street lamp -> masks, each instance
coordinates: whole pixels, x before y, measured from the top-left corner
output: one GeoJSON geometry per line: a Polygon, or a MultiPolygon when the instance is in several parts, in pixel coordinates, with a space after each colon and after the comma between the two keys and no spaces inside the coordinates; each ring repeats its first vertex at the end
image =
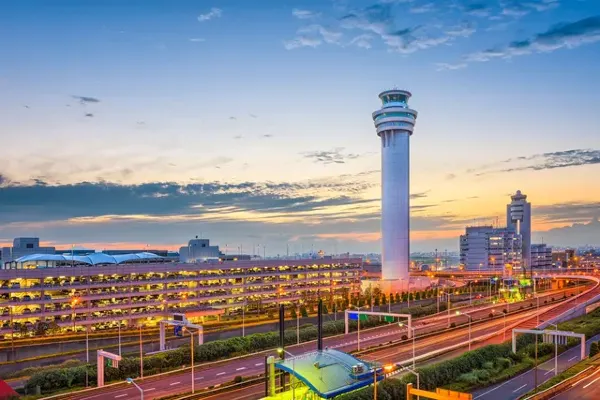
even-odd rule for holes
{"type": "Polygon", "coordinates": [[[290,380],[290,385],[292,389],[292,400],[295,400],[295,385],[293,381],[293,379],[295,376],[295,356],[283,348],[278,348],[277,351],[278,355],[283,359],[282,355],[286,354],[292,357],[292,367],[293,375],[290,380]]]}
{"type": "Polygon", "coordinates": [[[406,326],[407,328],[412,330],[412,337],[413,341],[412,345],[413,355],[413,370],[415,367],[415,360],[416,356],[415,351],[415,342],[416,332],[416,328],[405,324],[401,322],[399,325],[401,327],[406,326]]]}
{"type": "MultiPolygon", "coordinates": [[[[556,335],[554,335],[555,351],[555,362],[554,375],[556,376],[558,373],[558,336],[556,335]]],[[[556,331],[558,331],[558,327],[557,324],[549,323],[547,324],[554,326],[556,331]]]]}
{"type": "Polygon", "coordinates": [[[195,393],[195,385],[194,364],[194,346],[193,331],[188,328],[184,326],[185,327],[182,328],[190,333],[190,337],[191,357],[191,382],[192,393],[195,393]]]}
{"type": "Polygon", "coordinates": [[[132,384],[139,390],[141,398],[141,400],[144,400],[144,394],[143,390],[140,386],[136,384],[132,378],[127,378],[126,381],[128,384],[132,384]]]}
{"type": "Polygon", "coordinates": [[[360,351],[360,309],[364,307],[368,307],[366,304],[365,306],[359,307],[357,305],[357,312],[358,310],[357,317],[357,351],[360,351]]]}
{"type": "Polygon", "coordinates": [[[472,316],[467,313],[459,311],[456,311],[456,314],[459,315],[464,315],[468,317],[469,319],[469,351],[471,351],[471,332],[472,316]]]}

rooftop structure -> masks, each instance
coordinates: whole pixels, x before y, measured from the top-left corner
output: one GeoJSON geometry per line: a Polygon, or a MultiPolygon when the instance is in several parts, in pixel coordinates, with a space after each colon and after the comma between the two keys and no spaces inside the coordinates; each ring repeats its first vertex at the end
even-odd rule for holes
{"type": "Polygon", "coordinates": [[[382,212],[381,218],[382,248],[382,279],[387,280],[408,280],[409,275],[410,231],[409,219],[410,205],[410,136],[412,135],[418,112],[408,107],[408,103],[411,93],[405,90],[393,89],[378,94],[382,104],[380,109],[372,113],[377,135],[380,137],[382,161],[381,176],[382,198],[381,202],[382,212]]]}
{"type": "Polygon", "coordinates": [[[144,253],[111,255],[102,253],[91,253],[84,255],[69,255],[47,254],[34,254],[21,257],[12,262],[9,262],[4,265],[4,269],[17,269],[27,267],[47,268],[55,266],[58,264],[64,264],[71,263],[95,265],[102,264],[120,264],[128,262],[154,261],[164,259],[162,257],[152,253],[142,252],[144,253]]]}
{"type": "Polygon", "coordinates": [[[313,393],[321,398],[327,399],[373,384],[373,365],[340,351],[331,349],[310,352],[276,362],[275,367],[291,374],[305,384],[313,393]]]}
{"type": "Polygon", "coordinates": [[[55,254],[55,247],[41,247],[39,238],[35,237],[21,237],[13,239],[13,247],[4,247],[0,249],[0,259],[1,261],[0,266],[7,262],[13,261],[21,257],[33,254],[55,254]]]}

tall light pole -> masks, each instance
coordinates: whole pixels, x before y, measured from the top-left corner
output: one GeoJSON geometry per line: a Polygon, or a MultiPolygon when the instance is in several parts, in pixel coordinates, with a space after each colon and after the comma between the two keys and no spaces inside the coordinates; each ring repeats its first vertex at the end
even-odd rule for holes
{"type": "Polygon", "coordinates": [[[140,379],[143,379],[143,350],[142,331],[142,326],[140,323],[139,328],[139,343],[140,363],[140,379]]]}
{"type": "MultiPolygon", "coordinates": [[[[558,373],[558,336],[556,335],[554,335],[555,351],[555,360],[554,375],[556,376],[558,373]]],[[[558,331],[558,327],[557,324],[549,323],[547,324],[554,326],[556,331],[558,331]]]]}
{"type": "Polygon", "coordinates": [[[300,299],[296,306],[297,310],[296,315],[296,328],[297,344],[300,344],[300,332],[299,328],[300,324],[300,301],[301,301],[300,299]]]}
{"type": "Polygon", "coordinates": [[[119,320],[118,323],[118,348],[119,354],[121,357],[121,320],[119,320]]]}
{"type": "Polygon", "coordinates": [[[129,384],[133,384],[138,390],[140,392],[141,400],[144,400],[144,392],[141,387],[136,384],[132,378],[127,378],[126,381],[129,384]]]}
{"type": "Polygon", "coordinates": [[[246,299],[245,296],[243,301],[242,308],[242,337],[245,337],[245,313],[246,299]]]}
{"type": "Polygon", "coordinates": [[[459,311],[456,311],[456,315],[464,315],[468,317],[469,319],[469,351],[471,351],[471,332],[472,316],[467,313],[459,311]]]}
{"type": "Polygon", "coordinates": [[[195,384],[194,363],[194,346],[193,331],[186,327],[182,327],[184,329],[190,333],[190,341],[191,355],[190,353],[191,359],[191,385],[192,393],[195,393],[195,384]]]}
{"type": "Polygon", "coordinates": [[[406,326],[408,330],[409,329],[412,330],[412,340],[413,338],[412,349],[413,357],[412,364],[413,364],[412,368],[415,369],[415,358],[416,360],[415,346],[416,328],[408,325],[406,325],[403,323],[399,323],[400,328],[401,327],[406,326]]]}

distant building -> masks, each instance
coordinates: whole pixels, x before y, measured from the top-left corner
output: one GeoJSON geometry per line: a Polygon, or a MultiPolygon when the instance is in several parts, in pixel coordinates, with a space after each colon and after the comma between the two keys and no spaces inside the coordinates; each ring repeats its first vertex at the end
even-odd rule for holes
{"type": "Polygon", "coordinates": [[[55,247],[40,247],[39,242],[39,238],[34,237],[26,238],[28,237],[13,238],[13,247],[2,247],[0,257],[1,261],[0,265],[4,265],[4,263],[13,261],[24,256],[34,254],[55,254],[55,247]]]}
{"type": "Polygon", "coordinates": [[[521,253],[522,251],[523,262],[526,267],[530,266],[532,261],[531,252],[531,230],[532,226],[531,221],[531,203],[527,202],[527,195],[522,194],[520,190],[517,190],[516,194],[511,196],[511,203],[507,205],[507,222],[506,226],[521,235],[522,245],[521,253]]]}
{"type": "Polygon", "coordinates": [[[552,262],[556,267],[565,268],[572,266],[576,264],[576,258],[574,249],[564,249],[566,250],[552,252],[552,262]]]}
{"type": "Polygon", "coordinates": [[[505,266],[509,265],[514,269],[520,268],[522,257],[522,243],[521,236],[517,232],[510,228],[495,228],[491,226],[479,226],[475,227],[467,227],[465,234],[460,236],[460,263],[464,269],[470,271],[485,270],[504,271],[505,266]]]}
{"type": "Polygon", "coordinates": [[[552,248],[544,244],[531,244],[531,267],[534,269],[548,269],[552,268],[553,264],[552,248]]]}
{"type": "Polygon", "coordinates": [[[223,256],[218,246],[211,246],[208,239],[200,239],[196,238],[189,241],[187,246],[180,247],[179,256],[180,262],[187,263],[193,263],[214,259],[218,260],[223,256]]]}

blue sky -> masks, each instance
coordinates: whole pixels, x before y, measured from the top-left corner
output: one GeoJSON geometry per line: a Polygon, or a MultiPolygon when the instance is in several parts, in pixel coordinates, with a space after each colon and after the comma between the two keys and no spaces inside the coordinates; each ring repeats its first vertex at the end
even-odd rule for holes
{"type": "Polygon", "coordinates": [[[247,1],[123,1],[111,0],[33,1],[5,1],[0,20],[0,127],[3,148],[0,159],[0,243],[20,235],[38,235],[50,243],[100,247],[146,244],[174,247],[200,232],[219,243],[266,244],[273,254],[314,246],[328,251],[379,251],[379,144],[369,114],[379,106],[377,93],[394,85],[412,91],[411,106],[420,112],[412,142],[413,249],[457,248],[457,236],[466,224],[502,221],[508,194],[521,189],[534,204],[536,239],[563,245],[599,244],[600,188],[590,185],[600,168],[600,121],[597,116],[600,99],[600,3],[590,0],[527,0],[247,1]]]}

